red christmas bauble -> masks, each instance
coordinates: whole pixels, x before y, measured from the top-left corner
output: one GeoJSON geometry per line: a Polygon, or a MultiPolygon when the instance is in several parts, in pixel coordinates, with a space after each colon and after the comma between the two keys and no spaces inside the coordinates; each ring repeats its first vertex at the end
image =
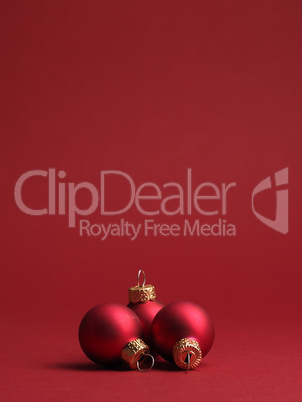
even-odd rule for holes
{"type": "Polygon", "coordinates": [[[143,328],[143,340],[150,346],[152,346],[151,326],[154,318],[159,311],[163,306],[163,304],[156,300],[156,294],[154,286],[150,284],[145,285],[146,279],[145,273],[141,268],[138,272],[137,285],[133,286],[128,289],[128,294],[129,302],[128,307],[135,312],[138,317],[139,318],[143,328]],[[143,282],[140,286],[140,279],[141,275],[143,278],[143,282]]]}
{"type": "Polygon", "coordinates": [[[157,352],[165,359],[171,362],[174,362],[182,368],[186,368],[187,360],[187,354],[190,353],[191,360],[191,366],[187,368],[193,368],[197,366],[202,358],[209,352],[214,340],[214,328],[211,320],[206,311],[196,304],[189,302],[183,302],[179,301],[168,304],[161,309],[154,319],[152,327],[152,334],[155,347],[157,352]]]}
{"type": "Polygon", "coordinates": [[[121,357],[123,350],[130,341],[135,341],[142,336],[142,327],[138,318],[134,312],[127,307],[116,303],[104,303],[96,306],[87,312],[82,321],[79,328],[79,341],[82,349],[89,359],[98,364],[113,366],[122,362],[121,357]]]}
{"type": "Polygon", "coordinates": [[[129,302],[128,307],[137,315],[140,320],[143,329],[142,338],[151,348],[152,342],[151,329],[153,320],[157,313],[161,310],[164,305],[160,302],[156,300],[153,301],[148,301],[144,303],[140,302],[136,303],[129,302]]]}

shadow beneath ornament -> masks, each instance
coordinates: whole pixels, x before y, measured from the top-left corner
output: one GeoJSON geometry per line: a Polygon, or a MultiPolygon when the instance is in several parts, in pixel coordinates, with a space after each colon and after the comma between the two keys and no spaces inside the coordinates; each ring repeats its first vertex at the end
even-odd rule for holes
{"type": "MultiPolygon", "coordinates": [[[[156,359],[153,369],[153,370],[166,371],[183,372],[187,372],[187,371],[180,368],[174,364],[162,359],[156,359]]],[[[209,365],[208,364],[203,362],[203,363],[193,370],[189,370],[188,372],[196,371],[207,367],[209,365]]]]}
{"type": "Polygon", "coordinates": [[[167,371],[181,371],[181,369],[169,362],[164,360],[160,360],[156,361],[152,370],[167,371]]]}
{"type": "MultiPolygon", "coordinates": [[[[132,372],[136,370],[130,370],[128,366],[124,365],[117,366],[113,367],[107,367],[98,365],[93,363],[85,362],[57,362],[55,363],[51,363],[43,366],[44,368],[58,370],[65,370],[89,372],[94,371],[122,372],[132,372]]],[[[163,359],[156,357],[154,366],[151,371],[158,371],[183,372],[187,372],[181,369],[175,365],[163,359]]],[[[197,368],[188,372],[196,371],[202,369],[207,368],[208,364],[204,362],[197,368]]]]}
{"type": "Polygon", "coordinates": [[[108,367],[102,366],[92,363],[80,363],[74,362],[76,363],[66,362],[58,362],[60,363],[55,363],[49,364],[45,367],[52,369],[63,370],[88,371],[110,371],[108,372],[115,371],[130,371],[127,367],[122,365],[117,367],[108,367]]]}

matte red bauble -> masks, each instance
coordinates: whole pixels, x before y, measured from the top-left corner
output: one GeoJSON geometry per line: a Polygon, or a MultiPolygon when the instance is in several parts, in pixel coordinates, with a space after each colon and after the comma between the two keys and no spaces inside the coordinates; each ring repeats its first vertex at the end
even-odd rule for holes
{"type": "Polygon", "coordinates": [[[131,368],[138,368],[137,363],[144,354],[148,354],[150,348],[141,340],[142,330],[141,324],[135,313],[127,307],[116,303],[104,303],[96,306],[87,312],[82,321],[79,328],[79,341],[82,349],[89,359],[98,364],[110,366],[114,366],[120,364],[124,360],[128,363],[131,368]]]}
{"type": "Polygon", "coordinates": [[[145,285],[145,274],[143,270],[139,270],[138,275],[138,282],[137,286],[130,287],[128,291],[129,301],[128,307],[135,312],[139,319],[143,329],[142,338],[151,348],[152,344],[151,327],[154,318],[159,311],[164,305],[160,302],[156,300],[156,296],[155,289],[153,285],[145,285]],[[143,283],[144,284],[140,285],[140,277],[141,273],[143,276],[143,283]]]}
{"type": "Polygon", "coordinates": [[[140,320],[143,329],[142,338],[147,344],[151,346],[152,342],[151,329],[154,318],[159,311],[161,310],[164,305],[158,301],[150,301],[146,303],[136,303],[136,304],[129,302],[128,307],[137,315],[140,320]]]}
{"type": "Polygon", "coordinates": [[[165,359],[176,364],[183,369],[189,369],[197,367],[200,363],[202,358],[207,354],[212,346],[214,339],[214,330],[212,322],[205,310],[193,303],[189,302],[182,302],[181,301],[171,303],[162,308],[156,316],[153,322],[152,329],[152,334],[155,347],[157,352],[165,359]]]}

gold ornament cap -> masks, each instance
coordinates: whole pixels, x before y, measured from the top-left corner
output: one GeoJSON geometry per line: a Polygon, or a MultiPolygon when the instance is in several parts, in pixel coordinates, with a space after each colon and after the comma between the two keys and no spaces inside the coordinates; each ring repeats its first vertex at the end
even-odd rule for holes
{"type": "Polygon", "coordinates": [[[137,340],[131,341],[130,341],[122,351],[122,356],[121,356],[124,361],[126,361],[131,369],[138,369],[141,371],[146,371],[150,370],[153,366],[154,364],[154,360],[153,356],[149,354],[149,346],[144,343],[144,341],[139,338],[135,339],[137,340]],[[140,360],[144,358],[145,357],[150,357],[151,359],[151,366],[146,370],[141,369],[140,366],[140,360]]]}
{"type": "Polygon", "coordinates": [[[138,284],[135,286],[129,288],[128,290],[128,294],[129,302],[136,303],[140,303],[138,302],[144,303],[156,300],[156,295],[154,286],[149,284],[145,286],[146,279],[145,274],[143,270],[139,270],[138,275],[138,284]],[[140,285],[140,276],[143,275],[143,283],[144,284],[140,285]]]}
{"type": "Polygon", "coordinates": [[[184,338],[175,343],[173,349],[172,354],[176,365],[181,368],[187,370],[196,368],[201,362],[202,358],[202,352],[198,342],[192,339],[184,338]]]}

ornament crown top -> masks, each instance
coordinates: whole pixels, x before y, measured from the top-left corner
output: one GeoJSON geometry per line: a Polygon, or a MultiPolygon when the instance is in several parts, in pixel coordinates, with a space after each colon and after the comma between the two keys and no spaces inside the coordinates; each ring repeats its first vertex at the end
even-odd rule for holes
{"type": "Polygon", "coordinates": [[[122,351],[122,359],[127,362],[131,369],[137,369],[142,372],[151,370],[154,364],[154,360],[153,356],[149,352],[150,350],[148,345],[146,345],[142,339],[136,338],[138,339],[129,342],[126,346],[122,351]],[[144,360],[148,356],[151,360],[151,365],[146,369],[142,369],[140,366],[140,362],[144,360]]]}
{"type": "Polygon", "coordinates": [[[156,295],[154,286],[150,284],[145,285],[146,281],[146,276],[144,271],[140,269],[138,272],[137,283],[137,285],[129,288],[128,291],[129,302],[136,303],[145,303],[149,301],[153,301],[156,300],[156,295]],[[141,286],[140,284],[140,278],[142,274],[143,276],[143,282],[141,286]]]}

